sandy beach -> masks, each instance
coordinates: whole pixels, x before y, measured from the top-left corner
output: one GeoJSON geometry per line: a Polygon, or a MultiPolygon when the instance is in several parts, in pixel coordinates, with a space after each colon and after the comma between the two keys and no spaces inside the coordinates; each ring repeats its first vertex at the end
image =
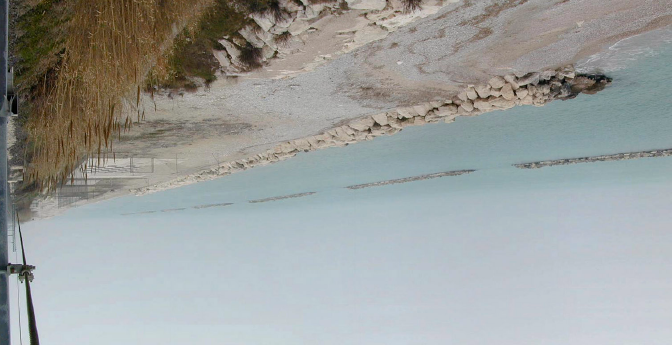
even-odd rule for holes
{"type": "MultiPolygon", "coordinates": [[[[218,173],[221,167],[275,150],[284,143],[325,133],[357,119],[437,103],[426,112],[437,110],[472,86],[488,85],[493,76],[511,75],[521,77],[530,72],[540,72],[558,69],[605,50],[620,40],[672,24],[672,4],[668,1],[559,1],[499,1],[428,2],[422,13],[402,14],[392,3],[383,10],[352,9],[339,14],[316,17],[304,31],[297,33],[286,51],[261,69],[250,73],[222,75],[216,82],[195,92],[162,92],[144,96],[145,120],[137,124],[113,147],[121,159],[108,161],[107,165],[122,167],[117,171],[108,168],[107,177],[121,177],[118,184],[95,197],[73,202],[71,206],[128,194],[145,194],[222,176],[229,173],[218,173]],[[151,169],[133,172],[134,162],[123,163],[123,157],[134,157],[136,162],[151,159],[151,169]]],[[[49,217],[65,209],[51,198],[36,201],[33,208],[33,218],[49,217]]],[[[242,162],[239,170],[247,169],[242,162]]]]}

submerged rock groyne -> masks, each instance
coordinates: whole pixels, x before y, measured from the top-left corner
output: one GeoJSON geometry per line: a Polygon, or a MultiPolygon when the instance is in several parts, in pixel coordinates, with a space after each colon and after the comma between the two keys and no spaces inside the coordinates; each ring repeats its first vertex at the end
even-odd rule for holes
{"type": "Polygon", "coordinates": [[[553,160],[516,164],[512,165],[517,168],[524,169],[537,169],[547,167],[562,165],[566,165],[586,163],[627,160],[645,158],[665,157],[672,156],[672,149],[664,149],[660,150],[657,150],[634,152],[595,156],[564,159],[553,160]]]}
{"type": "Polygon", "coordinates": [[[288,199],[291,199],[304,197],[316,194],[316,192],[306,192],[304,193],[294,194],[290,195],[273,197],[249,201],[249,203],[262,203],[276,201],[288,199]]]}
{"type": "Polygon", "coordinates": [[[225,163],[201,172],[157,185],[133,190],[136,195],[141,195],[224,176],[239,171],[284,160],[295,156],[301,152],[307,152],[330,147],[340,147],[382,136],[395,134],[408,127],[440,122],[450,123],[460,116],[475,116],[492,111],[509,109],[519,105],[527,105],[542,106],[552,101],[572,99],[581,93],[591,94],[603,90],[612,80],[604,75],[588,74],[577,74],[572,65],[561,68],[516,75],[512,74],[492,77],[485,85],[469,85],[459,93],[442,100],[436,100],[413,106],[402,107],[389,111],[356,119],[316,135],[280,143],[272,149],[248,158],[225,163]]]}
{"type": "Polygon", "coordinates": [[[457,171],[453,171],[437,173],[423,175],[391,180],[384,181],[364,184],[354,185],[346,187],[347,188],[353,190],[375,187],[412,182],[450,176],[458,176],[462,175],[469,174],[476,170],[459,170],[457,171]]]}

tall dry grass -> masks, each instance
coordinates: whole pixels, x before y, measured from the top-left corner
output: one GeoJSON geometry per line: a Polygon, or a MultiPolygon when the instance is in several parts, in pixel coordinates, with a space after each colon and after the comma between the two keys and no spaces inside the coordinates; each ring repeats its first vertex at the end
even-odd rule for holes
{"type": "Polygon", "coordinates": [[[171,47],[174,37],[187,26],[194,24],[215,0],[75,0],[73,4],[73,15],[68,32],[62,62],[50,77],[45,78],[41,86],[42,100],[35,105],[35,112],[29,121],[28,126],[33,144],[32,151],[32,163],[28,168],[26,178],[45,187],[53,187],[68,177],[70,173],[77,168],[84,157],[90,153],[102,157],[112,149],[113,138],[144,116],[140,101],[141,87],[149,70],[154,67],[154,72],[165,73],[165,53],[171,47]]]}

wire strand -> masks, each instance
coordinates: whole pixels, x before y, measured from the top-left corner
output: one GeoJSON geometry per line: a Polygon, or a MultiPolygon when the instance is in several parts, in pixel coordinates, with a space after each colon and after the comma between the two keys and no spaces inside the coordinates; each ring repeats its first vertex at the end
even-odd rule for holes
{"type": "MultiPolygon", "coordinates": [[[[22,338],[23,329],[21,315],[21,310],[20,289],[20,285],[19,278],[18,275],[16,279],[17,297],[17,304],[19,333],[19,337],[20,345],[23,345],[22,338]]],[[[14,250],[15,262],[19,262],[18,255],[18,251],[14,250]]],[[[16,220],[18,216],[15,211],[13,214],[13,224],[16,224],[16,220]]],[[[16,240],[16,228],[14,228],[14,243],[16,240]]]]}

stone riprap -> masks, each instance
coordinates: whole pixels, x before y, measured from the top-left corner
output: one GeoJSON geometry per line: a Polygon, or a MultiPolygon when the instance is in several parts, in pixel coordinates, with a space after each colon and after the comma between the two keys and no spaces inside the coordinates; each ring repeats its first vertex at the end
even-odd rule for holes
{"type": "Polygon", "coordinates": [[[572,66],[567,66],[559,69],[528,73],[518,76],[514,75],[496,76],[483,85],[470,85],[458,94],[439,101],[433,101],[413,106],[402,107],[389,111],[352,120],[347,124],[330,129],[316,135],[280,143],[268,151],[243,159],[225,163],[198,173],[156,185],[132,190],[137,196],[166,189],[208,180],[251,168],[289,159],[301,152],[307,152],[330,147],[340,147],[366,140],[371,140],[377,137],[395,134],[408,127],[440,122],[452,123],[459,116],[473,116],[492,111],[509,109],[519,105],[527,105],[542,106],[553,100],[567,100],[575,97],[580,93],[591,94],[603,89],[612,80],[602,75],[576,74],[572,66]]]}
{"type": "Polygon", "coordinates": [[[412,182],[417,181],[432,179],[450,176],[458,176],[471,173],[476,170],[459,170],[457,171],[453,171],[437,173],[423,175],[391,180],[377,182],[364,184],[354,185],[346,187],[346,188],[354,190],[375,187],[412,182]]]}
{"type": "Polygon", "coordinates": [[[626,160],[635,159],[646,158],[665,157],[672,156],[672,149],[664,149],[660,150],[655,150],[605,155],[586,157],[562,159],[516,164],[512,165],[517,168],[524,169],[537,169],[547,167],[562,165],[567,165],[585,163],[626,160]]]}
{"type": "Polygon", "coordinates": [[[274,197],[255,200],[252,200],[248,202],[250,203],[260,203],[269,202],[288,199],[298,198],[308,196],[315,194],[317,193],[315,192],[305,192],[307,193],[302,193],[283,196],[274,197]]]}

